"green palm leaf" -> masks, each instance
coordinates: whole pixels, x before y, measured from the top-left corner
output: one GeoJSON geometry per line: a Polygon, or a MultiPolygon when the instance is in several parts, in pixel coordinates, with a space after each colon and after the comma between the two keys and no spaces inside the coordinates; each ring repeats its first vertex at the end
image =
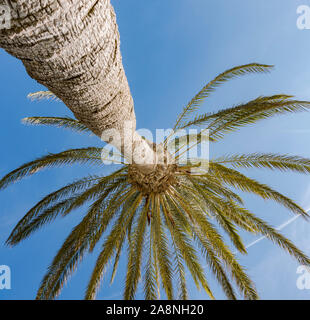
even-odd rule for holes
{"type": "MultiPolygon", "coordinates": [[[[266,104],[270,105],[271,104],[277,104],[283,102],[285,102],[291,98],[293,98],[293,96],[281,94],[277,95],[263,97],[261,96],[257,98],[246,103],[243,103],[239,105],[229,108],[222,109],[216,112],[210,113],[206,113],[199,115],[185,123],[182,128],[183,129],[193,126],[206,126],[206,129],[211,129],[211,124],[214,126],[222,121],[232,119],[229,117],[241,115],[243,111],[245,115],[254,115],[252,114],[258,111],[253,108],[261,106],[267,105],[266,104]]],[[[213,139],[210,141],[214,141],[213,139]]]]}
{"type": "Polygon", "coordinates": [[[100,198],[100,202],[107,197],[113,192],[122,186],[124,179],[120,175],[117,180],[112,178],[117,176],[122,169],[110,175],[102,178],[93,186],[89,187],[86,191],[82,191],[81,193],[77,193],[73,196],[61,201],[55,203],[42,210],[42,204],[41,206],[39,215],[37,210],[33,208],[18,224],[14,229],[7,242],[12,245],[15,245],[30,235],[35,231],[44,225],[51,222],[59,215],[65,216],[75,209],[81,206],[86,202],[95,199],[100,198]]]}
{"type": "Polygon", "coordinates": [[[226,167],[217,163],[210,163],[210,171],[214,174],[224,182],[230,185],[243,191],[252,193],[257,195],[264,199],[268,199],[273,200],[282,205],[294,213],[302,215],[306,219],[308,216],[307,212],[298,205],[292,200],[286,197],[280,193],[274,190],[266,185],[260,183],[246,176],[235,170],[226,167]]]}
{"type": "MultiPolygon", "coordinates": [[[[103,248],[96,262],[96,265],[94,269],[85,294],[85,299],[89,300],[94,298],[99,287],[102,277],[104,269],[110,258],[114,252],[116,247],[126,230],[127,225],[131,218],[134,214],[142,199],[141,195],[134,193],[135,198],[133,202],[127,210],[123,210],[117,221],[114,225],[112,230],[104,243],[103,248]]],[[[131,198],[129,197],[128,201],[130,202],[131,198]]]]}
{"type": "Polygon", "coordinates": [[[148,254],[148,258],[145,264],[144,269],[144,292],[145,300],[157,300],[159,296],[158,291],[158,286],[156,280],[156,273],[154,264],[153,253],[153,236],[152,224],[151,224],[149,229],[148,236],[148,247],[149,251],[148,254]]]}
{"type": "MultiPolygon", "coordinates": [[[[209,197],[210,199],[209,194],[193,181],[192,180],[193,185],[201,195],[205,201],[204,206],[201,206],[208,209],[214,214],[214,215],[219,224],[228,235],[230,238],[232,242],[238,250],[239,252],[243,253],[247,253],[244,245],[233,224],[224,216],[220,214],[221,212],[221,208],[219,208],[215,205],[214,204],[210,204],[209,197]]],[[[190,193],[186,191],[179,188],[178,187],[178,191],[186,200],[186,198],[190,199],[190,193]]],[[[190,203],[190,207],[194,207],[194,204],[190,203]]],[[[222,203],[219,200],[218,203],[222,203]]]]}
{"type": "Polygon", "coordinates": [[[77,120],[69,117],[29,117],[22,119],[22,122],[26,124],[35,125],[40,125],[55,126],[61,128],[65,128],[73,130],[80,133],[80,132],[92,134],[91,130],[88,129],[84,124],[77,120]]]}
{"type": "Polygon", "coordinates": [[[232,68],[220,74],[215,79],[211,81],[198,92],[183,110],[183,111],[177,120],[174,130],[183,128],[187,127],[181,122],[188,117],[193,111],[197,110],[197,107],[204,102],[204,101],[209,95],[212,92],[220,85],[225,82],[236,77],[237,77],[251,73],[255,73],[268,72],[273,68],[273,66],[254,63],[244,65],[232,68]]]}
{"type": "Polygon", "coordinates": [[[241,208],[240,209],[239,215],[242,215],[244,219],[246,219],[247,223],[251,225],[251,227],[255,229],[260,233],[286,251],[292,256],[301,264],[305,265],[309,265],[310,261],[310,258],[308,257],[300,250],[289,240],[264,221],[248,211],[247,209],[241,208]]]}
{"type": "Polygon", "coordinates": [[[147,200],[143,208],[140,212],[140,216],[136,225],[133,238],[130,244],[129,253],[128,264],[125,288],[124,299],[129,300],[134,299],[137,288],[138,282],[141,275],[141,267],[143,247],[144,245],[145,232],[147,224],[147,212],[149,208],[149,203],[147,200]]]}
{"type": "Polygon", "coordinates": [[[90,187],[100,179],[99,177],[91,176],[74,182],[46,196],[31,209],[27,213],[18,223],[13,230],[10,235],[6,242],[9,245],[14,245],[17,243],[15,239],[17,234],[22,233],[22,231],[29,222],[35,218],[41,213],[49,207],[53,205],[57,201],[76,193],[82,190],[87,189],[90,187]]]}
{"type": "Polygon", "coordinates": [[[168,244],[168,240],[164,229],[162,224],[160,204],[160,200],[158,196],[155,196],[154,200],[154,209],[152,213],[154,228],[153,230],[156,255],[158,262],[162,284],[165,290],[168,299],[173,299],[172,271],[170,260],[170,252],[168,244]]]}
{"type": "Polygon", "coordinates": [[[239,128],[256,122],[259,120],[266,119],[276,115],[287,113],[294,113],[306,110],[310,107],[310,102],[306,101],[291,100],[275,101],[265,101],[266,97],[262,97],[264,98],[259,98],[245,105],[241,105],[224,111],[225,115],[215,120],[208,125],[209,134],[212,139],[217,140],[223,138],[225,133],[234,131],[239,128]]]}
{"type": "Polygon", "coordinates": [[[303,173],[310,173],[310,159],[304,158],[299,156],[295,156],[275,154],[269,153],[270,154],[257,153],[252,154],[247,154],[237,155],[223,156],[219,158],[213,160],[213,162],[224,165],[230,165],[235,168],[243,167],[244,168],[267,168],[272,170],[277,169],[283,171],[293,171],[303,173]]]}
{"type": "Polygon", "coordinates": [[[209,266],[210,269],[216,277],[216,278],[218,282],[221,286],[224,292],[228,299],[232,300],[236,300],[236,295],[233,287],[229,280],[229,279],[220,261],[212,248],[212,247],[205,237],[199,232],[196,227],[195,232],[195,236],[203,254],[205,255],[206,261],[209,266]]]}
{"type": "Polygon", "coordinates": [[[191,239],[187,236],[191,228],[189,223],[185,216],[188,215],[190,220],[192,220],[191,214],[187,207],[184,203],[180,204],[180,198],[174,199],[174,195],[169,195],[167,203],[170,207],[171,212],[175,212],[174,217],[178,223],[174,227],[174,232],[173,237],[175,235],[174,239],[179,249],[183,256],[188,268],[197,287],[200,288],[200,283],[204,289],[211,299],[214,299],[213,293],[210,289],[206,279],[202,268],[199,262],[196,251],[191,244],[191,239]],[[178,231],[177,225],[181,228],[178,231]]]}
{"type": "Polygon", "coordinates": [[[80,224],[75,227],[58,252],[41,283],[40,287],[37,294],[37,299],[53,299],[58,295],[65,281],[75,270],[79,261],[80,261],[87,250],[91,251],[114,216],[121,207],[122,203],[129,198],[132,193],[128,192],[120,196],[124,189],[120,188],[119,192],[115,194],[110,202],[104,203],[105,198],[99,199],[90,207],[89,211],[80,224]]]}
{"type": "Polygon", "coordinates": [[[41,170],[46,168],[57,167],[65,165],[71,165],[76,163],[85,164],[102,165],[101,154],[102,149],[95,147],[87,147],[89,148],[73,149],[67,150],[59,153],[53,154],[49,154],[33,161],[29,162],[14,170],[8,174],[0,180],[0,189],[4,189],[11,184],[25,177],[36,173],[41,170]]]}

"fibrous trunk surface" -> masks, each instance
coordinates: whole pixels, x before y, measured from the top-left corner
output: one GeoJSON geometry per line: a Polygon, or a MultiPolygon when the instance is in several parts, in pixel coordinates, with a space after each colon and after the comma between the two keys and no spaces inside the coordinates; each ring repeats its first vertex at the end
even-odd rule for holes
{"type": "Polygon", "coordinates": [[[40,83],[45,86],[64,102],[74,115],[97,135],[101,136],[103,130],[110,128],[122,129],[124,121],[128,120],[133,121],[135,126],[135,117],[132,98],[123,67],[120,49],[120,41],[115,13],[109,0],[18,0],[6,2],[11,6],[11,29],[0,29],[0,46],[9,53],[22,61],[29,75],[40,83]]]}
{"type": "Polygon", "coordinates": [[[123,139],[127,136],[134,137],[125,145],[124,140],[114,142],[118,149],[132,152],[133,162],[139,161],[141,165],[154,163],[155,156],[152,148],[136,133],[136,122],[133,101],[122,63],[120,48],[120,39],[114,10],[109,0],[14,0],[8,1],[0,0],[0,4],[8,4],[11,12],[11,25],[10,29],[0,28],[0,46],[10,54],[21,60],[30,76],[46,87],[62,100],[78,119],[97,135],[105,141],[103,133],[109,129],[118,130],[123,139]],[[130,123],[130,130],[124,131],[126,121],[130,123]]]}

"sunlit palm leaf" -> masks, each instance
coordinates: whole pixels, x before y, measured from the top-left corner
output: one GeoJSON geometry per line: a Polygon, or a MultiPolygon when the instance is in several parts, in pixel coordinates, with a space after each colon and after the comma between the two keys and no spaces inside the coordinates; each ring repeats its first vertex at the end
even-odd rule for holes
{"type": "Polygon", "coordinates": [[[48,168],[57,167],[65,165],[71,165],[76,163],[85,164],[102,165],[101,154],[102,149],[95,147],[87,147],[89,148],[73,149],[68,150],[55,154],[49,154],[47,155],[25,164],[11,172],[4,177],[0,181],[0,189],[6,188],[9,185],[27,176],[34,174],[43,169],[48,168]]]}
{"type": "Polygon", "coordinates": [[[204,102],[204,101],[209,95],[212,92],[221,84],[231,79],[244,75],[251,73],[268,72],[273,68],[273,66],[254,63],[235,67],[224,72],[219,75],[213,80],[211,81],[198,92],[183,110],[183,111],[177,120],[174,130],[182,128],[186,128],[183,121],[196,110],[198,106],[204,102]]]}
{"type": "Polygon", "coordinates": [[[80,191],[88,188],[101,178],[97,177],[89,176],[91,177],[81,179],[66,186],[46,196],[31,209],[28,212],[18,223],[11,233],[6,243],[10,245],[15,245],[16,243],[15,238],[17,234],[22,233],[23,228],[34,218],[41,213],[47,208],[52,205],[59,200],[69,196],[76,193],[80,191]]]}
{"type": "Polygon", "coordinates": [[[134,299],[137,288],[138,282],[141,274],[142,251],[144,244],[145,232],[147,224],[147,212],[149,209],[149,202],[147,201],[144,206],[142,210],[140,211],[140,215],[137,223],[135,229],[133,238],[131,243],[130,243],[127,272],[125,288],[124,299],[129,300],[134,299]]]}
{"type": "Polygon", "coordinates": [[[260,183],[246,176],[235,170],[226,167],[217,163],[210,163],[210,172],[217,175],[221,180],[227,184],[246,192],[249,192],[257,195],[264,199],[268,199],[273,200],[284,206],[294,213],[302,215],[305,219],[309,215],[298,205],[294,201],[290,199],[278,192],[274,190],[266,185],[260,183]]]}
{"type": "Polygon", "coordinates": [[[131,193],[126,193],[124,197],[119,197],[123,189],[120,187],[120,192],[115,194],[111,202],[104,203],[105,197],[98,200],[91,206],[87,214],[80,224],[75,227],[64,243],[60,250],[59,250],[41,283],[40,287],[37,294],[37,299],[53,299],[58,295],[65,281],[73,272],[76,268],[79,261],[80,261],[87,250],[91,250],[94,245],[94,238],[100,239],[101,235],[107,227],[113,217],[121,207],[123,201],[125,201],[129,197],[131,193]],[[116,206],[115,201],[118,197],[119,202],[116,206]],[[96,237],[99,231],[99,237],[96,237]]]}
{"type": "Polygon", "coordinates": [[[60,100],[55,94],[50,91],[37,91],[39,92],[30,93],[27,97],[32,100],[42,100],[47,99],[56,100],[60,101],[60,100]]]}
{"type": "MultiPolygon", "coordinates": [[[[94,299],[98,290],[102,276],[103,276],[103,272],[107,264],[114,252],[117,244],[119,243],[120,239],[123,239],[122,235],[126,232],[126,228],[128,223],[130,219],[134,214],[142,199],[141,195],[134,193],[135,200],[127,210],[123,210],[117,221],[114,225],[112,230],[104,243],[103,248],[96,262],[96,265],[94,269],[85,294],[85,299],[94,299]]],[[[127,201],[131,201],[130,197],[127,201]]]]}
{"type": "Polygon", "coordinates": [[[87,133],[92,134],[91,130],[88,129],[84,124],[77,120],[69,117],[29,117],[22,119],[22,122],[26,124],[34,125],[38,125],[55,126],[61,128],[65,128],[73,130],[73,131],[87,133]]]}
{"type": "Polygon", "coordinates": [[[225,165],[226,164],[236,168],[242,167],[247,168],[260,168],[277,169],[281,171],[293,171],[303,173],[310,173],[310,160],[299,156],[295,156],[276,154],[268,153],[270,154],[257,153],[252,154],[232,155],[227,156],[223,156],[219,158],[212,160],[214,162],[225,165]]]}

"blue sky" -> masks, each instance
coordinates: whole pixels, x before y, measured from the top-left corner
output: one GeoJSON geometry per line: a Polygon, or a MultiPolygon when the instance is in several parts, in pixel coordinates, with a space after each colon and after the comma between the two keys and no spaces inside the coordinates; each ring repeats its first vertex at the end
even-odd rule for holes
{"type": "MultiPolygon", "coordinates": [[[[208,99],[201,111],[216,110],[263,95],[286,93],[295,95],[299,99],[310,100],[310,30],[299,30],[296,26],[298,5],[310,4],[309,0],[258,0],[254,1],[156,0],[149,1],[137,0],[125,1],[113,0],[121,36],[123,61],[135,103],[138,128],[171,128],[178,112],[205,83],[221,72],[231,67],[252,62],[273,64],[277,67],[271,74],[250,76],[227,83],[208,99]]],[[[4,243],[15,224],[42,197],[78,177],[98,171],[78,166],[45,171],[12,186],[0,193],[0,265],[10,265],[12,273],[12,290],[0,290],[0,299],[33,299],[40,282],[50,262],[66,236],[83,215],[82,209],[45,227],[15,248],[4,247],[4,243]]],[[[54,128],[23,126],[20,120],[26,116],[53,115],[72,115],[61,102],[30,102],[26,97],[28,93],[43,89],[27,75],[21,63],[0,50],[0,90],[2,117],[0,132],[2,146],[0,172],[0,177],[24,163],[49,152],[58,152],[69,148],[93,145],[101,145],[99,139],[54,128]]],[[[226,153],[274,152],[294,154],[310,157],[310,112],[294,115],[287,115],[267,120],[229,135],[221,142],[210,148],[211,156],[226,153]]],[[[296,286],[298,264],[292,258],[268,241],[264,240],[250,248],[247,256],[238,256],[257,286],[261,299],[310,299],[310,290],[298,290],[296,286]]],[[[249,170],[247,174],[269,185],[295,200],[306,208],[310,208],[310,176],[273,172],[265,170],[249,170]]],[[[81,299],[95,261],[98,250],[86,258],[62,292],[60,299],[81,299]]],[[[266,202],[244,194],[249,209],[275,226],[279,225],[293,217],[287,210],[270,202],[266,202]]],[[[282,230],[284,234],[310,256],[310,224],[298,219],[282,230]]],[[[125,257],[113,285],[104,282],[98,295],[98,299],[120,299],[123,286],[125,262],[125,257]]],[[[202,292],[197,291],[189,279],[191,299],[206,299],[202,292]]],[[[225,297],[207,269],[216,298],[220,299],[225,297]]],[[[245,242],[250,243],[256,238],[244,233],[245,242]]],[[[113,168],[103,168],[101,172],[105,173],[113,168]]]]}

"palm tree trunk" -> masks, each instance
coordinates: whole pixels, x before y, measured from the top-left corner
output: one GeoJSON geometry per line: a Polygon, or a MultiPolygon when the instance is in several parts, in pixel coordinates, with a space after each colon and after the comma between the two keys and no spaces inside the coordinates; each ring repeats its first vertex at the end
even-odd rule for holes
{"type": "Polygon", "coordinates": [[[12,0],[6,2],[11,8],[11,29],[0,29],[0,46],[10,54],[21,60],[30,76],[46,87],[62,100],[78,119],[97,135],[101,137],[103,131],[110,129],[117,129],[122,135],[126,121],[131,121],[133,131],[125,133],[134,137],[133,143],[129,147],[123,143],[115,142],[116,146],[125,150],[130,150],[134,145],[133,156],[133,161],[139,160],[141,164],[153,161],[154,157],[153,148],[138,135],[134,133],[136,129],[136,122],[133,101],[124,70],[120,50],[120,42],[115,13],[109,0],[12,0]]]}

